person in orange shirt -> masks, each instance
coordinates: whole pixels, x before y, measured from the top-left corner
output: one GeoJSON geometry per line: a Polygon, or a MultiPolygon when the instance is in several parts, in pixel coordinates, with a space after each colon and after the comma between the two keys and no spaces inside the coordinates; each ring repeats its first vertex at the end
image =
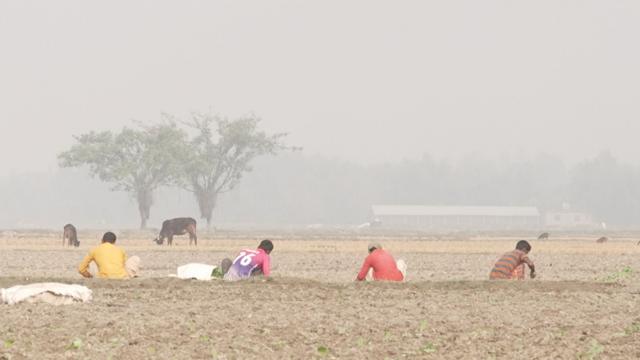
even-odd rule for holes
{"type": "Polygon", "coordinates": [[[526,240],[521,240],[516,245],[516,249],[502,255],[500,259],[496,262],[490,274],[490,280],[503,279],[513,279],[524,280],[525,276],[524,269],[524,263],[530,268],[530,276],[532,279],[536,277],[535,266],[533,262],[529,259],[528,254],[531,250],[531,246],[526,240]]]}
{"type": "Polygon", "coordinates": [[[370,243],[368,247],[369,254],[365,260],[357,276],[356,280],[359,281],[365,280],[370,270],[372,270],[373,279],[377,281],[403,281],[406,274],[406,263],[402,260],[395,261],[393,257],[389,253],[382,249],[382,246],[378,243],[370,243]]]}
{"type": "Polygon", "coordinates": [[[112,279],[124,279],[138,276],[140,260],[136,255],[128,259],[126,253],[120,248],[115,245],[116,239],[116,235],[112,232],[106,232],[103,236],[101,244],[90,251],[88,255],[82,261],[78,269],[79,272],[83,277],[90,278],[94,277],[89,271],[90,262],[95,262],[98,268],[98,277],[112,279]]]}

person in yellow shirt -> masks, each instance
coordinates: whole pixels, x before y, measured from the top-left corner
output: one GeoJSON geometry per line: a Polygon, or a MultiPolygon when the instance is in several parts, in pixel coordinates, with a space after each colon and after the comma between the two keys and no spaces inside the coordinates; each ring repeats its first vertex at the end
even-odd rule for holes
{"type": "Polygon", "coordinates": [[[98,277],[112,279],[123,279],[138,276],[140,259],[136,255],[128,259],[126,253],[120,248],[115,245],[116,239],[116,235],[112,232],[106,232],[103,236],[101,244],[91,250],[81,263],[78,269],[79,273],[84,277],[89,278],[94,277],[89,271],[90,262],[95,262],[98,268],[98,277]]]}

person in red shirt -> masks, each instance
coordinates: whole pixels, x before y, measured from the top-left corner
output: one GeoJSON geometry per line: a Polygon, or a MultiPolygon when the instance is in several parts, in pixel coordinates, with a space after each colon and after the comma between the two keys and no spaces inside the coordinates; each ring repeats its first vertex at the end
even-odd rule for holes
{"type": "Polygon", "coordinates": [[[366,258],[356,279],[358,281],[362,281],[366,279],[371,268],[372,271],[373,279],[377,281],[403,281],[406,273],[406,265],[403,260],[399,260],[396,262],[392,256],[381,247],[379,243],[371,243],[368,247],[369,254],[366,258]]]}

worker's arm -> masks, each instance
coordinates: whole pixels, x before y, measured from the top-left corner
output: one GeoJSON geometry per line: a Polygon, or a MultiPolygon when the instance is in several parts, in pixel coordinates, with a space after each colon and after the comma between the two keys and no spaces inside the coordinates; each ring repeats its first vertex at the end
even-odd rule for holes
{"type": "Polygon", "coordinates": [[[530,269],[530,276],[532,279],[536,277],[535,266],[533,262],[525,255],[522,259],[528,266],[530,269]]]}
{"type": "Polygon", "coordinates": [[[270,256],[265,254],[262,265],[262,270],[264,277],[269,277],[270,275],[270,256]]]}
{"type": "Polygon", "coordinates": [[[370,261],[371,257],[369,254],[365,260],[362,266],[360,271],[357,276],[356,281],[361,281],[365,280],[366,277],[368,272],[371,267],[370,261]]]}
{"type": "Polygon", "coordinates": [[[91,251],[83,260],[80,265],[78,269],[78,271],[83,277],[88,278],[93,278],[92,274],[88,271],[91,261],[93,261],[93,254],[91,251]]]}

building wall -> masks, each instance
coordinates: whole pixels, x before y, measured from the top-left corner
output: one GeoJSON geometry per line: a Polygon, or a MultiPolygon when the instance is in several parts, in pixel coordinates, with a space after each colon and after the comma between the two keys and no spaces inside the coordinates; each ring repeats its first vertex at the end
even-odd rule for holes
{"type": "Polygon", "coordinates": [[[462,230],[467,229],[537,229],[540,225],[540,217],[533,217],[516,216],[512,217],[504,216],[432,216],[386,215],[380,215],[375,217],[380,220],[383,227],[435,229],[458,229],[462,230]]]}
{"type": "Polygon", "coordinates": [[[592,217],[588,214],[576,212],[549,212],[544,215],[545,226],[551,228],[578,228],[593,227],[594,223],[592,217]]]}

